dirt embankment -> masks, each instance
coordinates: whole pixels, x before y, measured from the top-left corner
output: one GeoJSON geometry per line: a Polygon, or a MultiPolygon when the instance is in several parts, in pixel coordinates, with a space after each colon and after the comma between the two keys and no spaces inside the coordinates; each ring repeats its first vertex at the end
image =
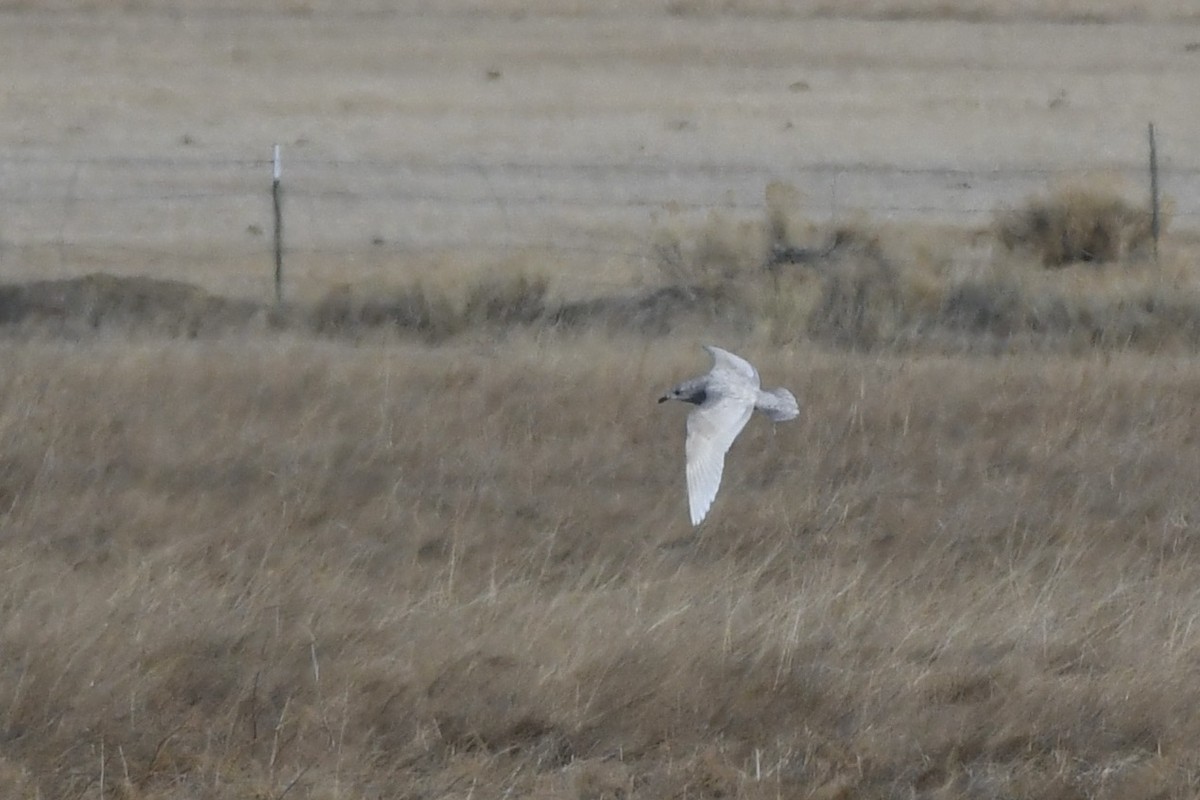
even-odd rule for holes
{"type": "Polygon", "coordinates": [[[715,300],[708,292],[671,287],[636,296],[605,297],[554,305],[545,296],[545,286],[522,281],[473,293],[461,307],[418,286],[381,297],[359,298],[348,290],[335,289],[313,306],[278,308],[270,304],[218,296],[185,282],[97,273],[79,277],[0,285],[0,336],[82,337],[101,330],[185,338],[233,333],[255,327],[302,330],[326,337],[351,338],[373,331],[389,331],[438,341],[481,325],[503,327],[540,324],[570,328],[610,326],[662,334],[684,318],[709,312],[715,300]]]}
{"type": "Polygon", "coordinates": [[[111,329],[190,337],[221,332],[246,326],[264,310],[259,304],[216,296],[188,283],[140,277],[125,277],[101,273],[81,277],[0,285],[0,332],[12,334],[45,334],[72,337],[100,329],[111,329]]]}

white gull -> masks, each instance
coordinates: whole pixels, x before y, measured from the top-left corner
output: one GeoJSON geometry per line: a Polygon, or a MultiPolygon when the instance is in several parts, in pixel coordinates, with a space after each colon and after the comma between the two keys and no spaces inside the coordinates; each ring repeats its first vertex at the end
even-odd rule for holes
{"type": "Polygon", "coordinates": [[[762,390],[758,373],[752,365],[742,358],[718,347],[705,345],[713,360],[713,367],[707,374],[680,383],[659,399],[660,403],[673,399],[695,404],[687,418],[686,471],[690,515],[693,526],[698,526],[707,514],[720,487],[725,455],[756,409],[775,422],[793,419],[800,413],[794,394],[783,388],[762,390]]]}

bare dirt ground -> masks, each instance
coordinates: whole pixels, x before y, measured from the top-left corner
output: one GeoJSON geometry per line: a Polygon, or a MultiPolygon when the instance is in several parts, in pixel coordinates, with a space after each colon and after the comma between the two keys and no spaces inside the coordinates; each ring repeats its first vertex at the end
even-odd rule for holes
{"type": "Polygon", "coordinates": [[[571,798],[1190,798],[1200,793],[1200,637],[1196,623],[1200,316],[1194,235],[1200,18],[1190,2],[779,2],[774,0],[518,3],[144,3],[0,2],[0,573],[0,796],[28,798],[571,798]],[[1044,268],[1036,254],[1002,252],[986,229],[994,209],[1063,178],[1101,180],[1141,203],[1146,121],[1158,123],[1173,218],[1158,261],[1124,250],[1114,263],[1044,268]],[[755,420],[731,451],[726,483],[699,538],[686,544],[681,409],[655,406],[656,392],[704,366],[698,344],[716,337],[798,394],[804,414],[785,426],[755,420]],[[271,316],[265,168],[272,142],[283,142],[289,165],[289,308],[271,316]],[[775,230],[790,244],[830,246],[789,273],[761,269],[775,230]]]}

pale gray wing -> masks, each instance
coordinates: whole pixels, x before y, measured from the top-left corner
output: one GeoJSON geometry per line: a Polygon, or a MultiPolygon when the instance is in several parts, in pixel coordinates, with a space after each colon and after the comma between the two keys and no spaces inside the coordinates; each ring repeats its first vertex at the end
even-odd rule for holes
{"type": "Polygon", "coordinates": [[[748,421],[754,407],[740,398],[726,397],[711,401],[692,410],[687,419],[686,458],[686,474],[691,522],[695,527],[704,519],[715,498],[721,482],[725,454],[748,421]]]}
{"type": "Polygon", "coordinates": [[[746,360],[721,348],[710,345],[703,346],[713,358],[713,372],[724,372],[731,373],[748,382],[756,389],[760,386],[759,376],[755,368],[746,360]]]}

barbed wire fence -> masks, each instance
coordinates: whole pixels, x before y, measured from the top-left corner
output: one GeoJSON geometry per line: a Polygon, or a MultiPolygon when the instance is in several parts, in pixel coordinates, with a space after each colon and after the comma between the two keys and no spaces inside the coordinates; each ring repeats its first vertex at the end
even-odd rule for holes
{"type": "MultiPolygon", "coordinates": [[[[591,279],[598,287],[606,283],[600,261],[652,259],[651,231],[660,215],[762,214],[765,189],[774,180],[796,187],[797,212],[820,225],[855,214],[890,222],[929,222],[970,226],[988,224],[998,212],[1084,172],[1076,169],[908,167],[834,164],[776,168],[753,163],[661,161],[551,163],[534,160],[398,160],[313,158],[284,148],[281,190],[286,227],[284,280],[334,280],[363,262],[403,277],[414,257],[457,252],[488,259],[532,250],[599,265],[591,279]]],[[[103,156],[99,157],[0,156],[0,280],[21,280],[107,270],[202,283],[220,282],[263,297],[273,294],[273,159],[269,144],[260,158],[103,156]]],[[[1160,153],[1158,179],[1175,228],[1195,228],[1200,220],[1200,168],[1175,166],[1160,153]]],[[[1086,170],[1116,178],[1133,198],[1150,196],[1145,166],[1119,166],[1086,170]]]]}

